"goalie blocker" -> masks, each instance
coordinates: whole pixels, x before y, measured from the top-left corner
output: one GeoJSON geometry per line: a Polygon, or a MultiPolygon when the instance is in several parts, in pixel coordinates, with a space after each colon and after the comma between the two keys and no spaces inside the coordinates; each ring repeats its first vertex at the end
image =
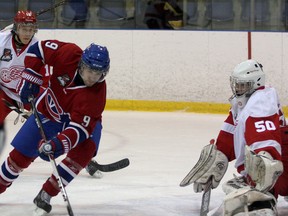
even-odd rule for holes
{"type": "Polygon", "coordinates": [[[228,160],[226,156],[221,152],[217,149],[216,145],[210,144],[204,147],[201,152],[200,158],[196,164],[182,181],[179,185],[183,187],[194,183],[194,190],[196,193],[201,192],[205,189],[207,185],[210,178],[212,182],[212,189],[216,188],[219,184],[221,180],[226,172],[228,165],[228,160]]]}

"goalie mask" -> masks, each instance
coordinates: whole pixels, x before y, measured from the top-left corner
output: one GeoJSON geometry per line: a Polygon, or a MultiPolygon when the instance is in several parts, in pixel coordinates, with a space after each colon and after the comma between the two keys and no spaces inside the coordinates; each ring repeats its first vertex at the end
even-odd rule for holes
{"type": "Polygon", "coordinates": [[[83,51],[82,57],[80,61],[79,68],[79,73],[84,82],[87,87],[91,86],[104,80],[108,73],[110,68],[110,62],[109,53],[106,47],[104,47],[93,43],[83,51]]]}
{"type": "Polygon", "coordinates": [[[37,22],[35,13],[34,12],[28,10],[26,11],[19,10],[21,11],[18,11],[14,18],[13,30],[11,31],[15,34],[16,34],[19,45],[23,45],[28,44],[34,35],[38,30],[37,22]]]}
{"type": "Polygon", "coordinates": [[[235,97],[237,101],[239,107],[244,107],[246,104],[250,96],[259,88],[264,86],[265,84],[265,75],[262,69],[262,65],[257,62],[254,60],[246,60],[235,67],[230,77],[230,84],[232,91],[233,94],[229,100],[231,100],[235,97]]]}

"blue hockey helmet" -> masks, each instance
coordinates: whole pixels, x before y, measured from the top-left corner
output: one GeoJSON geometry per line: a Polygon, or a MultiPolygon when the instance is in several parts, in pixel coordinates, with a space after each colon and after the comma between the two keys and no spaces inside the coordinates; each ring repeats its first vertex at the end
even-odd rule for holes
{"type": "Polygon", "coordinates": [[[102,82],[108,73],[109,72],[110,64],[109,52],[105,46],[101,46],[93,43],[91,45],[84,50],[82,56],[80,64],[81,67],[81,63],[98,73],[100,73],[103,75],[102,76],[98,82],[102,82]]]}

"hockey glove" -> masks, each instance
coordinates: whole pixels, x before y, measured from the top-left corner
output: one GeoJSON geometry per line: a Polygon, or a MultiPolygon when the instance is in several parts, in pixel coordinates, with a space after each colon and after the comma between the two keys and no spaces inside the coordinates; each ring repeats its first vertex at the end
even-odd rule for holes
{"type": "Polygon", "coordinates": [[[21,75],[20,81],[17,86],[17,92],[19,93],[21,101],[25,104],[29,103],[29,97],[32,96],[36,97],[38,95],[40,88],[40,87],[43,83],[42,76],[39,74],[30,70],[24,70],[21,75]]]}
{"type": "Polygon", "coordinates": [[[218,186],[226,171],[228,166],[228,160],[226,156],[221,152],[217,149],[216,145],[210,144],[203,148],[199,159],[197,163],[196,164],[182,181],[179,186],[186,186],[193,183],[193,188],[196,193],[201,192],[205,189],[207,185],[209,180],[212,179],[212,189],[216,188],[218,186]]]}
{"type": "Polygon", "coordinates": [[[49,159],[48,155],[53,155],[54,158],[56,158],[63,154],[64,154],[64,147],[61,141],[57,138],[53,138],[52,140],[48,141],[40,140],[38,148],[40,158],[44,160],[49,161],[49,159]]]}
{"type": "Polygon", "coordinates": [[[257,154],[253,151],[247,146],[245,146],[245,169],[248,175],[256,185],[255,188],[260,191],[265,192],[266,192],[273,188],[278,178],[283,172],[283,164],[281,161],[273,159],[273,158],[270,153],[269,153],[265,151],[261,151],[257,154]]]}

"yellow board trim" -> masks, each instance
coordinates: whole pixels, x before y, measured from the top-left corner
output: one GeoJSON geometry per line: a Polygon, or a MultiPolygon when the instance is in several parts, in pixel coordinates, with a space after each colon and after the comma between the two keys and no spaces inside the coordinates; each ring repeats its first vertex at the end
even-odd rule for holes
{"type": "MultiPolygon", "coordinates": [[[[161,101],[157,101],[135,100],[118,100],[108,99],[106,105],[106,110],[130,111],[140,111],[163,112],[176,112],[174,111],[183,112],[205,113],[218,114],[228,114],[230,106],[230,104],[211,103],[205,102],[179,102],[161,101]]],[[[288,114],[288,107],[283,107],[283,112],[284,110],[285,115],[288,114]]]]}

